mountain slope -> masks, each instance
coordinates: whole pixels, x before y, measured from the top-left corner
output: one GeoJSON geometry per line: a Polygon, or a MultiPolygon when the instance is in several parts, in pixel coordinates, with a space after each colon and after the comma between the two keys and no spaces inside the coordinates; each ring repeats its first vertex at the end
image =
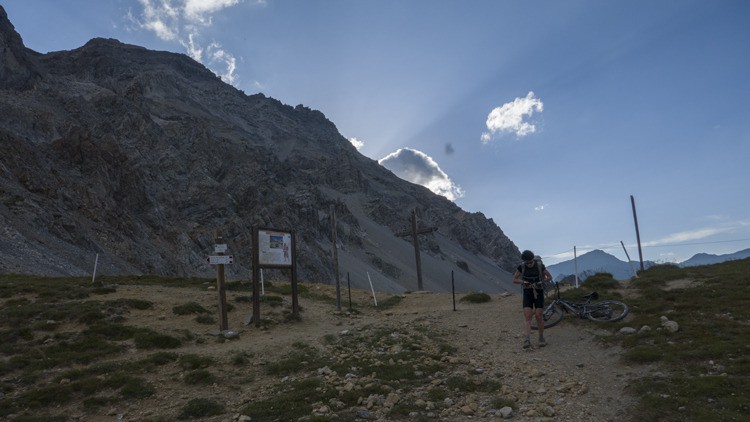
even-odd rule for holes
{"type": "MultiPolygon", "coordinates": [[[[640,271],[640,263],[636,261],[624,262],[615,257],[600,250],[594,250],[578,257],[578,272],[580,280],[585,280],[588,276],[599,272],[612,274],[613,278],[620,280],[627,280],[634,276],[636,271],[640,271]]],[[[750,248],[733,253],[720,255],[701,253],[695,255],[689,259],[678,264],[679,267],[686,267],[715,264],[733,260],[750,258],[750,248]]],[[[574,259],[547,266],[555,281],[559,281],[576,273],[576,265],[574,259]]],[[[648,268],[656,264],[651,261],[644,261],[644,268],[648,268]]]]}
{"type": "Polygon", "coordinates": [[[248,95],[226,84],[200,64],[181,54],[151,51],[109,39],[95,39],[75,50],[40,54],[27,49],[0,6],[0,116],[0,223],[0,272],[64,275],[90,275],[98,255],[98,273],[212,276],[216,271],[205,262],[213,250],[215,229],[220,231],[236,263],[226,268],[228,277],[250,278],[252,227],[292,230],[296,233],[299,276],[303,281],[333,282],[330,208],[336,213],[341,278],[350,273],[353,286],[368,286],[368,273],[378,289],[390,291],[415,290],[416,280],[413,245],[392,233],[408,229],[412,210],[416,210],[422,226],[435,226],[438,232],[420,237],[425,289],[448,291],[453,270],[458,290],[507,290],[519,250],[493,221],[480,213],[469,213],[423,187],[403,181],[356,150],[321,112],[299,105],[294,108],[260,94],[248,95]]]}
{"type": "Polygon", "coordinates": [[[729,254],[717,255],[713,254],[701,253],[695,255],[689,259],[678,264],[681,267],[687,267],[720,263],[732,260],[743,259],[750,257],[750,248],[729,254]]]}
{"type": "MultiPolygon", "coordinates": [[[[636,261],[626,262],[620,260],[614,256],[600,250],[593,250],[578,257],[577,268],[580,280],[583,280],[590,275],[597,273],[610,273],[616,280],[625,280],[634,276],[636,271],[640,270],[640,263],[636,261]]],[[[561,281],[564,277],[576,274],[576,264],[574,260],[570,260],[548,266],[548,269],[552,275],[555,281],[561,281]]],[[[649,261],[644,261],[644,267],[648,268],[654,263],[649,261]]]]}

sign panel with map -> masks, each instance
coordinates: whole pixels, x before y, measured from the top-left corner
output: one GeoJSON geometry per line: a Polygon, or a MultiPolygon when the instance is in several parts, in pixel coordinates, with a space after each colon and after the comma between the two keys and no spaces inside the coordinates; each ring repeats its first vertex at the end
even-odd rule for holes
{"type": "Polygon", "coordinates": [[[293,251],[292,244],[292,237],[291,233],[278,231],[260,229],[258,233],[258,252],[259,264],[263,266],[292,266],[292,255],[293,251]]]}

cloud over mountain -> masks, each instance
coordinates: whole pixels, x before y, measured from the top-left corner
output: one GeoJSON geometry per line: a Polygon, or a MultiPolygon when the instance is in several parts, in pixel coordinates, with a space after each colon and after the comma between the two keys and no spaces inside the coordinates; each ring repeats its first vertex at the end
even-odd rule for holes
{"type": "Polygon", "coordinates": [[[221,77],[223,81],[232,85],[236,85],[238,81],[236,73],[236,56],[225,49],[217,41],[207,42],[202,37],[203,29],[212,25],[212,15],[223,9],[237,5],[241,0],[138,0],[143,9],[139,17],[129,16],[137,29],[144,29],[155,33],[161,40],[177,42],[185,48],[187,54],[195,60],[204,64],[221,77]]]}
{"type": "Polygon", "coordinates": [[[464,195],[463,189],[452,181],[449,177],[432,158],[420,151],[408,148],[401,148],[378,161],[383,166],[388,169],[399,177],[403,179],[426,187],[435,193],[443,196],[452,201],[456,200],[464,195]]]}

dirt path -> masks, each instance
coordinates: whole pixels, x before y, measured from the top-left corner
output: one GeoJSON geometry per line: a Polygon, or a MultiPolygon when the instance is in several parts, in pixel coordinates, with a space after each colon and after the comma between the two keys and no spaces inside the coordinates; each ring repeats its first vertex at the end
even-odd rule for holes
{"type": "Polygon", "coordinates": [[[411,294],[393,314],[396,323],[426,315],[430,324],[446,328],[454,333],[453,344],[460,348],[459,355],[473,362],[476,366],[498,374],[520,406],[520,414],[529,416],[529,421],[544,415],[556,420],[585,421],[623,420],[634,400],[625,391],[628,380],[641,375],[645,368],[630,368],[619,363],[620,348],[604,348],[595,341],[596,325],[577,324],[567,321],[545,331],[548,346],[541,348],[537,347],[536,332],[532,331],[532,350],[523,349],[521,301],[518,295],[495,295],[489,303],[479,304],[458,303],[454,312],[449,295],[435,294],[411,294]]]}
{"type": "MultiPolygon", "coordinates": [[[[191,353],[214,357],[217,362],[227,362],[233,354],[246,353],[253,357],[252,366],[241,373],[228,364],[216,369],[222,376],[232,379],[251,377],[253,382],[212,386],[187,386],[181,380],[184,371],[154,373],[148,381],[160,386],[158,398],[149,399],[137,406],[120,405],[100,412],[101,420],[133,420],[157,418],[165,414],[176,414],[188,399],[194,397],[219,397],[237,418],[241,409],[250,401],[270,393],[279,380],[263,375],[262,366],[279,359],[295,342],[321,346],[323,337],[348,332],[360,332],[370,327],[401,329],[440,335],[442,340],[457,348],[449,360],[448,374],[473,372],[500,382],[502,388],[494,394],[511,400],[518,405],[511,419],[522,421],[601,421],[626,419],[634,399],[625,391],[629,380],[642,374],[645,368],[630,368],[619,363],[619,348],[602,348],[595,341],[595,323],[575,323],[566,319],[561,324],[546,331],[547,347],[538,349],[534,331],[532,335],[534,347],[529,350],[522,349],[522,316],[519,295],[493,295],[490,302],[479,304],[458,302],[454,311],[451,295],[422,292],[405,294],[397,306],[381,312],[373,307],[370,292],[353,291],[353,302],[361,304],[359,314],[347,314],[347,298],[343,298],[343,312],[336,312],[335,307],[321,301],[300,299],[302,318],[299,322],[275,325],[267,329],[244,326],[243,322],[252,312],[248,303],[238,304],[236,298],[249,293],[228,292],[227,299],[235,308],[229,315],[229,327],[240,331],[240,338],[222,343],[207,333],[219,331],[217,326],[197,324],[192,316],[175,316],[171,309],[175,306],[194,301],[211,310],[217,309],[218,295],[213,290],[197,291],[193,289],[123,285],[105,299],[132,298],[153,301],[155,308],[141,311],[133,310],[126,316],[128,325],[146,326],[165,333],[192,333],[197,340],[178,349],[180,354],[191,353]]],[[[425,412],[431,420],[488,420],[502,418],[489,404],[486,395],[470,394],[452,398],[451,405],[425,412]]],[[[308,285],[316,295],[334,296],[336,290],[332,286],[308,285]]],[[[132,347],[132,359],[141,358],[145,353],[132,347]]],[[[393,420],[373,412],[373,420],[393,420]]],[[[77,416],[82,420],[92,420],[80,409],[77,416]]],[[[402,399],[407,400],[410,392],[401,392],[402,399]]],[[[210,420],[232,420],[225,417],[210,420]]]]}

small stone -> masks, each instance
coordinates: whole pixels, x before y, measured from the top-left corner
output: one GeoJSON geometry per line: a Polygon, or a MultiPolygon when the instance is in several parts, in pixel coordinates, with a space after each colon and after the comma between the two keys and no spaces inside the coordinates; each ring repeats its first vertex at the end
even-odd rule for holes
{"type": "Polygon", "coordinates": [[[510,406],[505,406],[499,410],[500,415],[504,418],[502,419],[508,419],[512,418],[513,414],[513,410],[510,406]]]}
{"type": "Polygon", "coordinates": [[[391,392],[393,393],[389,393],[385,401],[385,405],[389,407],[391,407],[399,402],[401,398],[398,394],[391,392]]]}

